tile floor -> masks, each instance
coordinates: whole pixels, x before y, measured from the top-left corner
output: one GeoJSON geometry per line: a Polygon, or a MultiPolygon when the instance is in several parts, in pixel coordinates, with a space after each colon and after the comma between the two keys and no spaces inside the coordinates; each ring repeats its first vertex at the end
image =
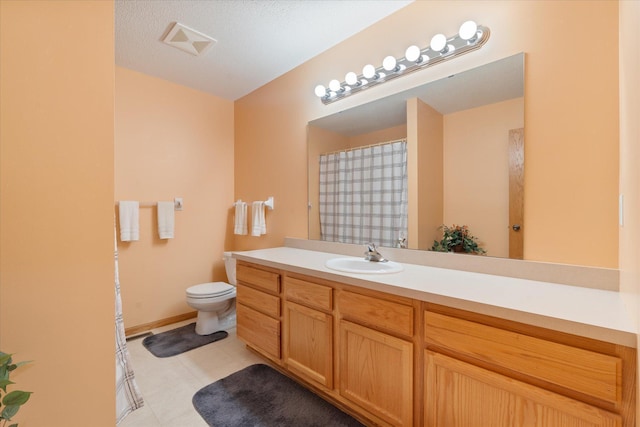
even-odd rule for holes
{"type": "MultiPolygon", "coordinates": [[[[156,358],[142,344],[143,338],[128,340],[128,346],[138,386],[144,398],[145,405],[127,416],[117,427],[207,427],[206,423],[195,410],[192,404],[192,397],[198,390],[207,385],[255,363],[264,363],[263,359],[246,349],[244,344],[236,336],[234,328],[228,330],[229,336],[222,340],[176,356],[165,358],[156,358]]],[[[153,334],[176,328],[195,321],[193,319],[152,330],[153,334]]]]}

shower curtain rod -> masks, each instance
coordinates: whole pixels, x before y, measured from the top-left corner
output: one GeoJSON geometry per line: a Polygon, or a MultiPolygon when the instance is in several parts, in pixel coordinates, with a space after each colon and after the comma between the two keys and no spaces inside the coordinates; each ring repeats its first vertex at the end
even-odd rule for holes
{"type": "Polygon", "coordinates": [[[355,147],[323,153],[319,154],[322,155],[326,155],[335,154],[343,152],[347,152],[359,149],[363,149],[368,148],[384,145],[400,142],[406,142],[406,138],[400,138],[402,139],[393,140],[382,142],[361,146],[355,147]]]}

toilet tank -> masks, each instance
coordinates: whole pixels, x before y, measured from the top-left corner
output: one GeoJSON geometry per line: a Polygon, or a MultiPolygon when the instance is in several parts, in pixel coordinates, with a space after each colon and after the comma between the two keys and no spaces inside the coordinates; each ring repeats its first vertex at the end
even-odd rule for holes
{"type": "Polygon", "coordinates": [[[232,256],[232,252],[223,252],[223,261],[224,259],[226,273],[229,284],[236,286],[236,260],[232,256]]]}

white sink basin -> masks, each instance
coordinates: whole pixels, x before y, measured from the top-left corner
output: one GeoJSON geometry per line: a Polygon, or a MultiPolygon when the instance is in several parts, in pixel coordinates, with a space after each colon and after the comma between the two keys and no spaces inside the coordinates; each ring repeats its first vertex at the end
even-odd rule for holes
{"type": "Polygon", "coordinates": [[[402,265],[393,261],[381,262],[374,262],[368,261],[362,258],[346,258],[334,258],[326,261],[325,266],[330,269],[338,271],[350,273],[371,274],[381,274],[396,273],[402,271],[403,269],[402,265]]]}

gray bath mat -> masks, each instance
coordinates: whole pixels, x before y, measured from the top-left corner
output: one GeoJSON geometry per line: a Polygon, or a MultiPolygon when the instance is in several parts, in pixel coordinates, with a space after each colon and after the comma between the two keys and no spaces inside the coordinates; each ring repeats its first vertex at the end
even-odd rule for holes
{"type": "Polygon", "coordinates": [[[220,331],[207,335],[199,335],[195,333],[195,322],[179,328],[146,337],[143,341],[143,345],[156,357],[163,358],[173,356],[202,346],[225,338],[229,335],[226,331],[220,331]]]}
{"type": "Polygon", "coordinates": [[[199,390],[192,399],[194,407],[210,426],[239,427],[283,427],[287,426],[324,427],[362,427],[361,423],[287,377],[268,366],[263,364],[256,364],[246,368],[199,390]]]}

